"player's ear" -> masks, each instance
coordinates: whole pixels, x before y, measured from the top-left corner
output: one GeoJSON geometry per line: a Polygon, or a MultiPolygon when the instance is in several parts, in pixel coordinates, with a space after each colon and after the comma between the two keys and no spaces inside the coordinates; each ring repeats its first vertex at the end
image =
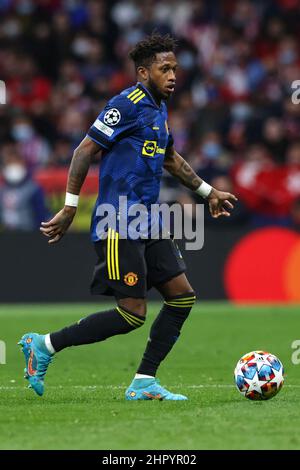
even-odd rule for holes
{"type": "Polygon", "coordinates": [[[149,71],[146,67],[142,66],[139,66],[137,69],[137,73],[141,76],[143,80],[148,80],[149,75],[149,71]]]}

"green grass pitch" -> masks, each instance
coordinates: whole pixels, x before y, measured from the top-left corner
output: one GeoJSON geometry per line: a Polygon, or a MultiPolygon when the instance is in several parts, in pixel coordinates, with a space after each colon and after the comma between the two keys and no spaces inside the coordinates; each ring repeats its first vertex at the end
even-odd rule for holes
{"type": "Polygon", "coordinates": [[[47,374],[45,395],[41,398],[26,388],[26,382],[23,378],[24,359],[16,344],[23,333],[30,331],[47,332],[56,330],[90,313],[103,309],[103,305],[80,304],[30,306],[0,305],[0,339],[6,343],[6,364],[0,366],[0,449],[218,449],[300,449],[299,421],[300,417],[300,365],[293,365],[291,358],[293,351],[290,344],[300,337],[300,317],[299,306],[239,307],[226,303],[199,303],[194,308],[174,349],[158,371],[161,382],[173,391],[189,395],[189,402],[128,402],[124,400],[124,390],[131,380],[142,355],[152,320],[160,307],[159,303],[150,303],[147,322],[143,328],[130,334],[112,338],[102,343],[66,350],[57,355],[47,374]],[[241,355],[255,349],[267,350],[278,356],[285,366],[286,380],[282,391],[268,402],[251,402],[240,395],[233,383],[233,369],[241,355]]]}

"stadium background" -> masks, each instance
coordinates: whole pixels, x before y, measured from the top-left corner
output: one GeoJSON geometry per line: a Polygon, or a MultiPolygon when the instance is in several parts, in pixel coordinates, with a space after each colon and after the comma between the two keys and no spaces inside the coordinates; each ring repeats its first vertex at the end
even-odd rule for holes
{"type": "MultiPolygon", "coordinates": [[[[101,109],[109,98],[135,81],[134,70],[127,57],[128,50],[146,34],[154,30],[175,35],[179,39],[178,58],[180,64],[176,92],[170,104],[170,124],[177,148],[202,178],[218,188],[235,192],[240,200],[231,217],[225,220],[212,220],[206,211],[204,248],[199,252],[186,253],[190,279],[201,299],[229,298],[238,301],[299,301],[300,255],[300,105],[292,102],[292,81],[300,79],[299,30],[299,0],[185,1],[149,1],[0,0],[0,79],[6,83],[7,105],[0,105],[0,161],[1,165],[0,210],[1,281],[0,302],[90,300],[88,289],[94,258],[88,235],[90,214],[97,190],[98,161],[93,164],[82,193],[79,211],[71,231],[57,247],[49,247],[38,231],[39,223],[61,208],[64,198],[67,170],[74,150],[101,109]],[[28,173],[26,179],[20,182],[12,169],[16,164],[28,173]]],[[[185,190],[166,174],[162,181],[161,202],[200,203],[189,191],[185,190]]]]}
{"type": "MultiPolygon", "coordinates": [[[[0,449],[235,449],[300,449],[299,422],[300,352],[299,347],[299,304],[287,305],[299,301],[300,257],[299,239],[300,217],[300,104],[292,104],[292,81],[300,79],[299,32],[299,0],[292,0],[160,1],[0,0],[0,80],[6,81],[7,105],[0,105],[0,159],[1,165],[0,214],[0,449]],[[91,169],[80,202],[79,213],[72,229],[58,245],[50,247],[38,231],[39,221],[47,218],[63,205],[67,170],[73,151],[108,98],[136,80],[127,56],[128,48],[153,29],[174,34],[179,40],[178,58],[180,63],[176,92],[170,104],[170,124],[178,149],[204,179],[220,188],[236,192],[240,199],[229,220],[211,219],[206,211],[204,248],[198,252],[185,252],[189,278],[198,295],[198,300],[176,346],[159,370],[160,382],[174,392],[188,394],[188,402],[125,402],[124,393],[143,353],[151,325],[161,306],[161,301],[149,301],[146,325],[140,330],[99,343],[70,349],[56,356],[47,374],[45,395],[40,399],[27,389],[23,374],[24,362],[16,343],[27,330],[45,333],[64,327],[91,313],[113,307],[114,303],[101,303],[90,296],[88,288],[94,262],[94,255],[88,232],[90,213],[97,189],[97,161],[91,169]],[[277,355],[285,366],[285,384],[278,396],[268,402],[251,402],[240,395],[233,382],[233,369],[242,355],[255,349],[263,349],[277,355]]],[[[200,202],[164,174],[161,201],[200,202]]],[[[273,454],[278,460],[278,452],[265,454],[269,464],[273,454]]]]}

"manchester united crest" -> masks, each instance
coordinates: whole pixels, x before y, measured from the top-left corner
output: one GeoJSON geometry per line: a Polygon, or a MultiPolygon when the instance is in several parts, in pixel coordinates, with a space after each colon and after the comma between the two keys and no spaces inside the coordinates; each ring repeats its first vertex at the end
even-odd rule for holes
{"type": "Polygon", "coordinates": [[[136,285],[138,281],[138,277],[136,273],[130,272],[124,276],[124,281],[128,286],[132,286],[136,285]]]}

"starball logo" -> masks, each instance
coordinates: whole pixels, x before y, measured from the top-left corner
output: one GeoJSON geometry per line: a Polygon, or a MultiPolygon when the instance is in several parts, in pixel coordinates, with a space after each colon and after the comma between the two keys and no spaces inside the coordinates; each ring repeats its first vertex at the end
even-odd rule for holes
{"type": "Polygon", "coordinates": [[[6,86],[4,81],[2,80],[0,80],[0,105],[5,105],[6,103],[6,86]]]}

